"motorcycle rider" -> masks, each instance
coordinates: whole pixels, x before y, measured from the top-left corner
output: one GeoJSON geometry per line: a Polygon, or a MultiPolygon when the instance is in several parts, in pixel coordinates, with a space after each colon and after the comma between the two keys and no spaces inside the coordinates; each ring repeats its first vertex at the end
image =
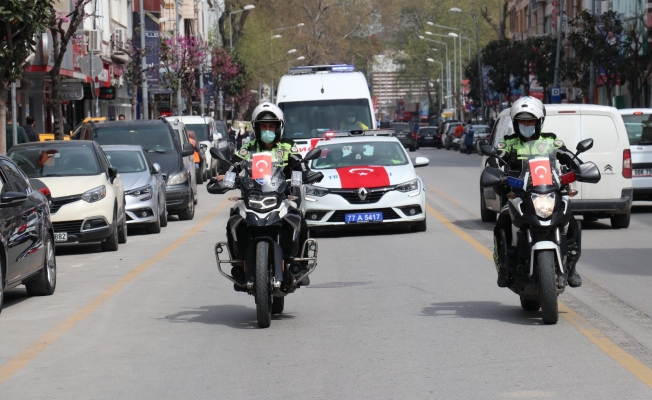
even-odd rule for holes
{"type": "MultiPolygon", "coordinates": [[[[537,140],[550,142],[556,150],[556,158],[562,164],[574,170],[579,164],[574,158],[574,154],[565,147],[563,141],[557,139],[555,133],[545,133],[541,131],[546,115],[545,107],[541,101],[531,96],[525,96],[514,102],[510,111],[514,133],[503,138],[497,145],[499,156],[509,167],[510,174],[519,173],[522,167],[522,155],[534,155],[526,153],[537,150],[525,146],[524,143],[537,140]]],[[[502,209],[494,229],[494,259],[498,273],[497,286],[502,287],[508,287],[510,283],[510,278],[506,263],[500,251],[502,247],[500,230],[505,232],[507,243],[511,243],[511,219],[506,205],[502,209]]],[[[572,288],[580,287],[582,283],[581,277],[576,270],[576,265],[581,253],[579,236],[582,234],[575,218],[571,216],[567,232],[569,253],[568,264],[569,275],[568,283],[572,288]]],[[[506,204],[505,195],[506,191],[503,186],[499,191],[503,200],[501,204],[506,204]]],[[[499,167],[495,160],[490,158],[489,165],[499,167]]]]}
{"type": "MultiPolygon", "coordinates": [[[[283,167],[283,171],[287,179],[291,179],[292,171],[301,171],[304,179],[310,171],[304,163],[298,149],[292,140],[281,138],[285,123],[283,111],[272,103],[266,102],[257,106],[252,113],[252,124],[255,134],[255,139],[242,146],[232,157],[232,163],[251,160],[252,154],[263,152],[270,152],[283,167]]],[[[299,237],[301,245],[308,239],[308,226],[302,217],[299,237]]],[[[209,185],[213,185],[225,178],[224,177],[223,172],[216,179],[210,179],[209,185]]],[[[311,283],[308,275],[300,284],[306,286],[311,283]]],[[[230,237],[231,228],[227,225],[227,237],[230,237]]],[[[303,274],[309,269],[305,264],[303,274]]]]}

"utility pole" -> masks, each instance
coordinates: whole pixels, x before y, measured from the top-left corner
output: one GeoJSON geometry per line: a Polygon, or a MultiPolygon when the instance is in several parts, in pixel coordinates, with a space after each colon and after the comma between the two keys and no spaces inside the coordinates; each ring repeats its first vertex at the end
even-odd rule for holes
{"type": "MultiPolygon", "coordinates": [[[[142,115],[145,120],[149,119],[148,100],[148,88],[146,68],[147,68],[147,63],[146,56],[141,57],[142,81],[142,115]]],[[[143,0],[139,0],[139,5],[140,27],[141,49],[142,52],[146,47],[145,36],[146,38],[145,16],[143,0]]]]}
{"type": "MultiPolygon", "coordinates": [[[[18,125],[16,107],[17,109],[16,100],[16,83],[12,81],[11,86],[11,96],[12,118],[12,129],[13,145],[17,145],[17,127],[18,125]]],[[[10,149],[5,149],[8,150],[10,149]]]]}
{"type": "MultiPolygon", "coordinates": [[[[203,88],[204,90],[203,73],[203,62],[199,67],[199,74],[200,104],[200,115],[204,117],[204,93],[203,88]]],[[[201,40],[203,40],[203,37],[200,32],[199,15],[197,8],[197,1],[195,1],[196,18],[197,26],[197,33],[201,40]]],[[[202,20],[204,17],[204,9],[202,9],[202,20]]]]}
{"type": "MultiPolygon", "coordinates": [[[[180,30],[179,28],[180,24],[179,6],[178,4],[179,0],[175,0],[176,25],[176,37],[177,41],[178,41],[180,30]]],[[[183,115],[182,99],[180,87],[179,89],[178,87],[176,95],[177,101],[177,115],[179,116],[183,115]]]]}
{"type": "MultiPolygon", "coordinates": [[[[588,100],[589,104],[595,104],[594,94],[595,92],[595,66],[593,62],[590,63],[590,68],[589,87],[588,100]]],[[[591,0],[591,12],[592,16],[595,16],[595,0],[591,0]]]]}
{"type": "Polygon", "coordinates": [[[561,43],[563,31],[563,20],[565,0],[560,0],[560,6],[561,10],[557,32],[557,41],[556,56],[554,78],[553,87],[555,88],[559,87],[559,70],[561,51],[561,43]]]}

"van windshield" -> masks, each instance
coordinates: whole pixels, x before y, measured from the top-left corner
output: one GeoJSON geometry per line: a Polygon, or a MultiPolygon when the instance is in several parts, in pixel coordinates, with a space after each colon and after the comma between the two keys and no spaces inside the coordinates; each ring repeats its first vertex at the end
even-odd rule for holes
{"type": "Polygon", "coordinates": [[[326,131],[343,131],[375,129],[372,123],[369,101],[365,99],[341,99],[337,100],[308,101],[279,103],[279,107],[283,110],[285,117],[284,137],[290,139],[300,139],[320,137],[326,131]]]}
{"type": "Polygon", "coordinates": [[[623,115],[622,117],[625,124],[629,139],[630,145],[652,145],[652,114],[640,114],[636,115],[623,115]]]}
{"type": "Polygon", "coordinates": [[[97,128],[93,131],[91,139],[102,145],[115,145],[119,144],[130,145],[139,145],[147,152],[154,152],[163,153],[176,151],[173,139],[173,134],[167,126],[159,125],[161,126],[130,126],[120,127],[114,126],[103,128],[97,128]]]}

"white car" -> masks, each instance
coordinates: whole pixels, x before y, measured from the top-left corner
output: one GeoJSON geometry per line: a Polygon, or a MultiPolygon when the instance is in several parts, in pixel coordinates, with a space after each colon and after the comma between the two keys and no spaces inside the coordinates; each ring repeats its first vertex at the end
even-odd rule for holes
{"type": "Polygon", "coordinates": [[[644,200],[648,201],[652,200],[652,109],[648,108],[640,109],[620,109],[619,111],[625,124],[630,145],[632,166],[632,183],[634,200],[644,200]]]}
{"type": "Polygon", "coordinates": [[[413,231],[426,231],[425,188],[422,180],[415,172],[415,167],[427,166],[429,162],[428,158],[418,157],[413,165],[404,148],[397,138],[384,136],[354,136],[319,141],[315,147],[322,150],[321,157],[311,162],[311,169],[325,174],[322,181],[313,185],[303,185],[301,208],[308,226],[312,229],[369,223],[376,224],[391,224],[398,223],[411,225],[413,231]]]}
{"type": "Polygon", "coordinates": [[[77,140],[73,141],[52,141],[27,143],[13,146],[7,155],[31,178],[38,178],[51,192],[50,212],[56,243],[91,242],[101,242],[103,251],[117,251],[119,243],[127,242],[127,231],[124,189],[117,170],[111,166],[104,152],[95,141],[77,140]]]}

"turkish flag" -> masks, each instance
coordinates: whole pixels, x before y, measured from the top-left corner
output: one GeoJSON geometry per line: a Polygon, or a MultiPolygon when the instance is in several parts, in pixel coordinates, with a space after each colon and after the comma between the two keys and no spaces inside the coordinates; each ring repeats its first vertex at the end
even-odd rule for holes
{"type": "Polygon", "coordinates": [[[271,153],[263,152],[265,153],[257,153],[252,156],[252,179],[269,179],[272,174],[272,157],[271,153]]]}
{"type": "Polygon", "coordinates": [[[384,167],[374,166],[353,166],[338,168],[336,170],[340,178],[341,188],[345,189],[370,188],[389,186],[390,182],[389,175],[384,167]]]}
{"type": "Polygon", "coordinates": [[[548,158],[541,158],[529,160],[530,172],[532,178],[532,182],[533,186],[544,185],[552,185],[552,178],[551,167],[550,162],[548,158]]]}

